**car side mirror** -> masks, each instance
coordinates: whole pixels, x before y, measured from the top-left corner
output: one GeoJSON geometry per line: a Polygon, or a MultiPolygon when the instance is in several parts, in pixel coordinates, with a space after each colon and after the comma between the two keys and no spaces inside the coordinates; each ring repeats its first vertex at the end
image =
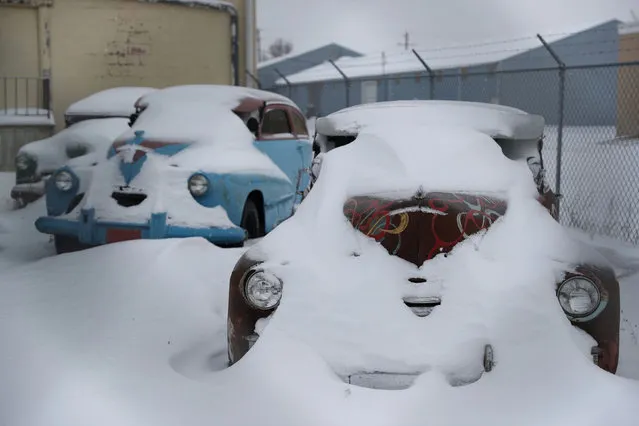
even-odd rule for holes
{"type": "Polygon", "coordinates": [[[259,123],[257,119],[253,117],[252,117],[248,119],[247,124],[248,130],[256,136],[259,130],[259,123]]]}

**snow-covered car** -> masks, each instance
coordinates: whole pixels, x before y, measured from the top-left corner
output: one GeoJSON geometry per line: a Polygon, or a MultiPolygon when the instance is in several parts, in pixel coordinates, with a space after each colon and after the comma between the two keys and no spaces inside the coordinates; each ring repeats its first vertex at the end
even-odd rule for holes
{"type": "MultiPolygon", "coordinates": [[[[430,368],[442,371],[454,386],[474,382],[498,365],[500,352],[499,325],[488,320],[507,308],[489,298],[492,282],[505,282],[500,294],[510,294],[509,299],[532,297],[520,316],[534,312],[539,302],[531,294],[552,295],[548,312],[570,325],[566,334],[574,336],[582,352],[602,369],[615,373],[618,361],[620,305],[618,280],[606,262],[567,236],[551,209],[553,195],[545,182],[541,146],[545,119],[513,108],[462,102],[403,102],[370,105],[347,109],[317,120],[319,140],[341,148],[322,146],[321,174],[292,219],[250,249],[240,258],[230,278],[227,338],[230,364],[237,363],[279,317],[278,326],[318,350],[337,374],[349,383],[386,388],[402,387],[430,368]],[[461,274],[480,260],[497,270],[483,282],[471,273],[471,283],[458,279],[461,274]],[[500,227],[511,226],[503,237],[518,249],[494,243],[500,227]],[[503,262],[504,271],[499,272],[496,254],[517,257],[518,264],[503,262]]],[[[518,321],[508,316],[498,321],[518,321]]]]}
{"type": "Polygon", "coordinates": [[[309,167],[312,157],[312,144],[302,113],[290,99],[270,92],[239,87],[208,85],[166,87],[137,100],[131,128],[114,141],[105,161],[96,166],[71,164],[56,171],[47,185],[47,216],[37,219],[36,226],[39,231],[54,235],[58,253],[109,243],[137,239],[202,237],[219,246],[239,246],[246,240],[263,236],[291,216],[309,179],[304,170],[309,167]]]}
{"type": "Polygon", "coordinates": [[[67,128],[46,139],[35,141],[25,145],[18,151],[15,159],[16,183],[11,192],[11,196],[20,206],[34,201],[44,194],[44,183],[51,173],[65,164],[71,159],[95,153],[102,155],[106,153],[114,139],[127,129],[126,125],[130,116],[135,112],[134,103],[142,96],[156,89],[141,87],[118,87],[98,92],[71,105],[65,113],[65,122],[67,128]],[[103,118],[107,121],[100,122],[103,118]]]}

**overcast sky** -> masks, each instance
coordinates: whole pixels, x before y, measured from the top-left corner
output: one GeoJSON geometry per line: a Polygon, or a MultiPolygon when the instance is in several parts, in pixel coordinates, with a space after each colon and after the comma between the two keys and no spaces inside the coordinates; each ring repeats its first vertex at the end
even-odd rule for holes
{"type": "Polygon", "coordinates": [[[466,44],[530,36],[540,33],[559,33],[570,32],[615,18],[625,21],[632,20],[631,8],[639,18],[639,1],[635,0],[257,0],[258,14],[258,26],[261,30],[263,48],[278,37],[292,40],[297,51],[317,47],[333,41],[364,53],[398,50],[405,31],[409,31],[411,41],[418,50],[455,44],[466,44]]]}

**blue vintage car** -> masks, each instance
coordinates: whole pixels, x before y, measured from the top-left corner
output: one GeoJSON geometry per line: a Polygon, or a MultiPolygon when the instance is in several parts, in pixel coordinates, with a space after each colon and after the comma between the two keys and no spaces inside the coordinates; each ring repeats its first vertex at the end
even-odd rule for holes
{"type": "Polygon", "coordinates": [[[308,169],[312,159],[312,143],[303,114],[291,100],[277,94],[248,88],[210,85],[192,85],[166,88],[144,96],[136,102],[136,112],[131,118],[131,129],[115,139],[105,160],[80,158],[55,171],[46,186],[47,215],[36,220],[37,230],[54,236],[57,253],[63,253],[103,244],[128,240],[191,237],[200,236],[219,246],[241,246],[245,240],[263,236],[292,215],[304,189],[309,183],[308,169]]]}

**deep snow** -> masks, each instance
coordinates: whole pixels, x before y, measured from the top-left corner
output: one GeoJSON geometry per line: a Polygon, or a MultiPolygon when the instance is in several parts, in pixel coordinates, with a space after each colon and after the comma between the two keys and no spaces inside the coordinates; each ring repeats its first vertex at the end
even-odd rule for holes
{"type": "MultiPolygon", "coordinates": [[[[600,372],[584,357],[564,358],[568,341],[553,339],[550,347],[525,344],[511,353],[532,362],[523,368],[509,368],[513,358],[504,358],[495,370],[474,385],[451,389],[440,374],[427,373],[410,389],[402,391],[376,391],[344,385],[311,346],[293,338],[273,321],[253,350],[237,365],[224,371],[227,276],[243,249],[220,250],[199,239],[129,242],[96,248],[85,252],[34,260],[52,254],[51,244],[32,227],[32,220],[45,209],[41,201],[20,211],[0,212],[0,260],[0,393],[0,424],[9,426],[94,425],[243,425],[256,423],[270,425],[456,425],[636,425],[639,384],[600,372]]],[[[625,328],[622,332],[622,356],[619,374],[639,379],[639,362],[629,365],[639,348],[636,342],[637,302],[639,251],[598,241],[604,255],[615,260],[621,274],[625,328]]],[[[516,328],[523,325],[533,340],[544,338],[545,326],[559,317],[553,314],[546,320],[534,312],[521,313],[498,326],[512,340],[522,339],[516,328]],[[531,316],[542,321],[531,329],[525,323],[531,316]]],[[[500,294],[497,286],[491,286],[491,295],[523,307],[526,296],[544,298],[542,293],[520,292],[500,294]]],[[[470,269],[458,272],[461,278],[486,260],[467,257],[470,269]]],[[[520,263],[521,256],[492,248],[492,253],[520,263]]],[[[12,181],[11,174],[0,174],[0,189],[4,193],[12,181]]]]}

